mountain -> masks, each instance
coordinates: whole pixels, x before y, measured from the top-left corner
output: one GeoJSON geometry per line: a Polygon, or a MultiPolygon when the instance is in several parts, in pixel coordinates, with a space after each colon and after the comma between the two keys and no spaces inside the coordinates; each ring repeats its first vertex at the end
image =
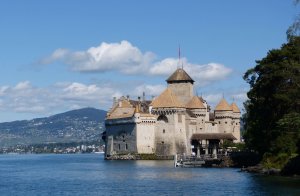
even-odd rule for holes
{"type": "Polygon", "coordinates": [[[0,147],[18,145],[16,144],[24,145],[42,143],[74,142],[83,141],[89,141],[98,140],[101,138],[101,134],[104,130],[104,120],[106,115],[106,111],[93,108],[84,108],[82,109],[74,110],[63,113],[57,114],[49,117],[32,119],[33,120],[27,120],[8,122],[0,123],[0,147]]]}

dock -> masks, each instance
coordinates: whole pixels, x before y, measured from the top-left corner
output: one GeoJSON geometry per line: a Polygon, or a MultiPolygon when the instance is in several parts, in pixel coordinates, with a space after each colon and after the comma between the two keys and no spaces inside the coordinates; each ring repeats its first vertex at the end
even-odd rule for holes
{"type": "Polygon", "coordinates": [[[192,167],[219,167],[222,162],[224,159],[225,158],[223,154],[220,154],[216,155],[208,155],[194,156],[176,155],[174,157],[174,167],[185,167],[183,168],[192,167]]]}

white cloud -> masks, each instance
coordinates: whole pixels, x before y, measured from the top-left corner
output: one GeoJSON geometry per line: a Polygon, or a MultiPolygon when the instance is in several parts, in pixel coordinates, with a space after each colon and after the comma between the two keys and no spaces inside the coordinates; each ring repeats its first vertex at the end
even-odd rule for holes
{"type": "Polygon", "coordinates": [[[189,63],[186,58],[183,58],[180,63],[179,63],[177,59],[172,58],[168,58],[156,63],[151,69],[150,67],[150,73],[154,75],[168,75],[172,74],[177,67],[179,67],[183,66],[187,73],[201,86],[203,86],[215,81],[224,79],[231,74],[232,70],[229,68],[221,64],[215,63],[211,63],[202,65],[189,63]]]}
{"type": "MultiPolygon", "coordinates": [[[[176,70],[178,66],[182,66],[178,64],[178,59],[171,58],[167,58],[155,63],[150,69],[150,74],[155,75],[169,75],[176,70]]],[[[183,62],[186,63],[186,59],[183,59],[183,62]]]]}
{"type": "Polygon", "coordinates": [[[64,82],[55,84],[47,87],[35,87],[31,85],[29,81],[24,81],[19,83],[15,86],[0,86],[1,98],[0,103],[1,111],[9,111],[17,113],[25,113],[45,115],[57,111],[61,112],[76,108],[90,107],[94,107],[101,108],[105,109],[111,106],[112,101],[112,97],[117,96],[118,98],[121,94],[120,91],[116,90],[108,85],[98,85],[94,84],[88,85],[80,83],[73,82],[73,83],[64,82]]]}
{"type": "Polygon", "coordinates": [[[4,86],[0,87],[0,96],[6,95],[5,94],[7,90],[8,88],[9,90],[9,86],[4,86]]]}
{"type": "Polygon", "coordinates": [[[138,48],[134,46],[129,42],[124,40],[119,43],[110,43],[102,42],[99,46],[90,48],[85,51],[78,51],[72,52],[66,49],[58,49],[53,52],[50,56],[38,61],[42,64],[48,64],[52,63],[56,61],[62,61],[66,64],[70,65],[72,70],[82,72],[101,72],[113,70],[117,70],[123,73],[128,74],[132,74],[137,73],[146,68],[151,62],[154,58],[154,55],[150,52],[142,53],[138,48]]]}
{"type": "Polygon", "coordinates": [[[156,96],[160,94],[166,87],[165,85],[149,85],[143,84],[145,85],[140,85],[135,88],[133,92],[133,94],[137,96],[141,96],[145,91],[146,96],[156,96]]]}
{"type": "Polygon", "coordinates": [[[23,81],[19,83],[14,87],[14,90],[26,90],[31,88],[31,85],[29,81],[23,81]]]}
{"type": "Polygon", "coordinates": [[[50,56],[38,61],[42,64],[49,64],[57,61],[61,61],[71,67],[71,70],[81,72],[97,72],[114,71],[126,74],[160,75],[168,76],[179,67],[184,66],[184,68],[200,86],[206,85],[212,82],[224,79],[232,73],[231,69],[222,64],[217,63],[199,64],[190,63],[186,58],[182,58],[180,63],[178,63],[178,59],[174,58],[166,58],[159,61],[155,61],[156,54],[149,52],[142,52],[138,47],[134,46],[128,41],[124,40],[119,43],[110,43],[102,42],[99,46],[90,48],[85,51],[78,51],[72,52],[67,49],[56,49],[50,56]]]}
{"type": "Polygon", "coordinates": [[[62,60],[71,53],[70,52],[70,51],[66,49],[60,48],[58,49],[57,49],[49,56],[40,60],[38,63],[41,64],[50,64],[56,61],[62,60]]]}

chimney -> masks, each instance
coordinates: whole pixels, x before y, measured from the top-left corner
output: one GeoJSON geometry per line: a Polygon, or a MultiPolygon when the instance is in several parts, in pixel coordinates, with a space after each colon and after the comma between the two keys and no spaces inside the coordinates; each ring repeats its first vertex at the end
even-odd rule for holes
{"type": "Polygon", "coordinates": [[[142,100],[144,103],[145,99],[145,92],[143,92],[143,96],[142,100]]]}

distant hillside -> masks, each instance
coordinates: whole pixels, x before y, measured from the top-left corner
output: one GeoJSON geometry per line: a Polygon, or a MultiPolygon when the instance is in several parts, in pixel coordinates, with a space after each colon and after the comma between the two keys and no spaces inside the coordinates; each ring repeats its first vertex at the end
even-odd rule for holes
{"type": "Polygon", "coordinates": [[[100,134],[104,131],[104,122],[106,111],[93,108],[84,108],[82,109],[74,110],[44,118],[39,118],[30,120],[16,121],[10,122],[0,123],[0,147],[6,146],[10,146],[18,144],[26,144],[66,142],[99,140],[101,138],[100,134]]]}

